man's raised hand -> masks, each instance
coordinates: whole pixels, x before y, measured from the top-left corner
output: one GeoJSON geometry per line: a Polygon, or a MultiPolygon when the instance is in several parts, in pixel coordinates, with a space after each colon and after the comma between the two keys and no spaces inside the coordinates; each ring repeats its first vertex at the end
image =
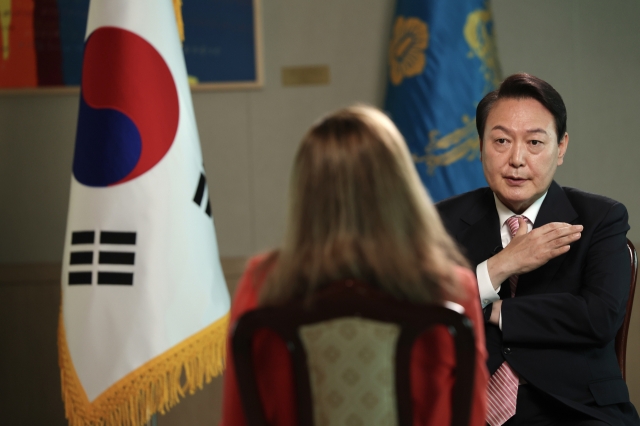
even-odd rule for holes
{"type": "Polygon", "coordinates": [[[527,224],[524,218],[518,217],[519,228],[512,240],[503,250],[488,260],[487,266],[492,285],[497,289],[510,275],[520,275],[533,270],[545,264],[552,259],[570,250],[570,244],[581,238],[582,225],[572,225],[567,223],[557,222],[550,223],[527,233],[527,224]]]}

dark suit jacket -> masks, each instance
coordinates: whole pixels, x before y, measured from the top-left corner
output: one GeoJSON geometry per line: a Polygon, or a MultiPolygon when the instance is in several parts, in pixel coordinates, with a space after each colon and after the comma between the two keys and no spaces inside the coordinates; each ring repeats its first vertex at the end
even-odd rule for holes
{"type": "MultiPolygon", "coordinates": [[[[611,199],[570,188],[563,188],[552,182],[535,222],[534,229],[554,221],[584,225],[581,239],[572,244],[569,251],[535,270],[520,276],[515,297],[511,298],[508,283],[504,282],[499,293],[502,300],[502,331],[495,325],[485,323],[489,370],[492,375],[505,360],[529,383],[573,408],[614,425],[640,425],[638,415],[630,402],[626,384],[622,378],[614,347],[615,336],[623,320],[630,282],[630,270],[626,239],[628,216],[625,206],[611,199]]],[[[492,191],[487,187],[439,202],[437,206],[446,228],[462,248],[474,267],[502,249],[498,216],[492,191]]]]}

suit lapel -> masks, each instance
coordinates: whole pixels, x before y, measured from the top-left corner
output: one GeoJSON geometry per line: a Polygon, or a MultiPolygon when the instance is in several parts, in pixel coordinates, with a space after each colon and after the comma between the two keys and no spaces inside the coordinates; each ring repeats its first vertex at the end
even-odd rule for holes
{"type": "MultiPolygon", "coordinates": [[[[563,189],[554,181],[553,181],[543,202],[533,227],[535,229],[539,228],[549,223],[558,222],[574,223],[578,219],[578,214],[573,208],[563,189]]],[[[567,253],[552,259],[544,265],[537,269],[519,277],[516,295],[521,295],[534,294],[546,291],[546,287],[551,279],[552,279],[569,253],[567,253]],[[544,283],[542,288],[535,283],[544,283]]]]}
{"type": "Polygon", "coordinates": [[[461,245],[468,248],[467,256],[474,266],[486,260],[502,249],[499,225],[499,220],[492,191],[488,188],[480,198],[479,202],[474,204],[473,208],[461,216],[462,225],[460,234],[456,236],[461,245]]]}

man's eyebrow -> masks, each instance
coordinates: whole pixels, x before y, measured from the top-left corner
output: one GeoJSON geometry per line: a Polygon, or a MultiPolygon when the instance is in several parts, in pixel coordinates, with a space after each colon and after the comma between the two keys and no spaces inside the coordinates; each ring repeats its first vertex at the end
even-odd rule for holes
{"type": "Polygon", "coordinates": [[[491,131],[496,130],[502,130],[502,131],[507,133],[511,133],[508,129],[500,125],[495,125],[491,130],[491,131]]]}
{"type": "MultiPolygon", "coordinates": [[[[506,133],[511,133],[511,131],[503,126],[501,125],[495,125],[491,130],[491,131],[496,130],[500,130],[506,133]]],[[[526,133],[540,133],[547,134],[547,133],[544,129],[540,128],[536,128],[532,129],[526,130],[526,133]]]]}

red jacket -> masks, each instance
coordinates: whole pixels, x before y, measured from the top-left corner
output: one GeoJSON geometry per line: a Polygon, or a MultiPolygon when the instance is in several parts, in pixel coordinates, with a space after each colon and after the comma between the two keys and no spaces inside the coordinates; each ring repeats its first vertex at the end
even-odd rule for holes
{"type": "MultiPolygon", "coordinates": [[[[453,384],[453,371],[455,364],[453,342],[444,328],[439,327],[421,337],[414,346],[411,361],[414,426],[450,424],[450,391],[453,384]]],[[[284,342],[273,332],[262,329],[255,337],[254,348],[259,348],[260,357],[255,357],[258,385],[267,421],[271,424],[281,426],[296,426],[296,420],[294,383],[289,354],[284,342]]],[[[462,300],[453,300],[464,307],[466,314],[473,322],[476,335],[476,371],[471,426],[485,426],[486,400],[486,390],[488,379],[483,323],[475,275],[470,270],[459,267],[457,271],[460,283],[467,295],[462,300]]],[[[230,322],[232,326],[240,316],[258,306],[258,296],[266,274],[258,275],[256,269],[265,258],[258,256],[251,259],[239,283],[232,304],[230,322]]],[[[227,366],[224,376],[222,426],[244,426],[246,422],[241,405],[229,340],[227,344],[227,366]]]]}

